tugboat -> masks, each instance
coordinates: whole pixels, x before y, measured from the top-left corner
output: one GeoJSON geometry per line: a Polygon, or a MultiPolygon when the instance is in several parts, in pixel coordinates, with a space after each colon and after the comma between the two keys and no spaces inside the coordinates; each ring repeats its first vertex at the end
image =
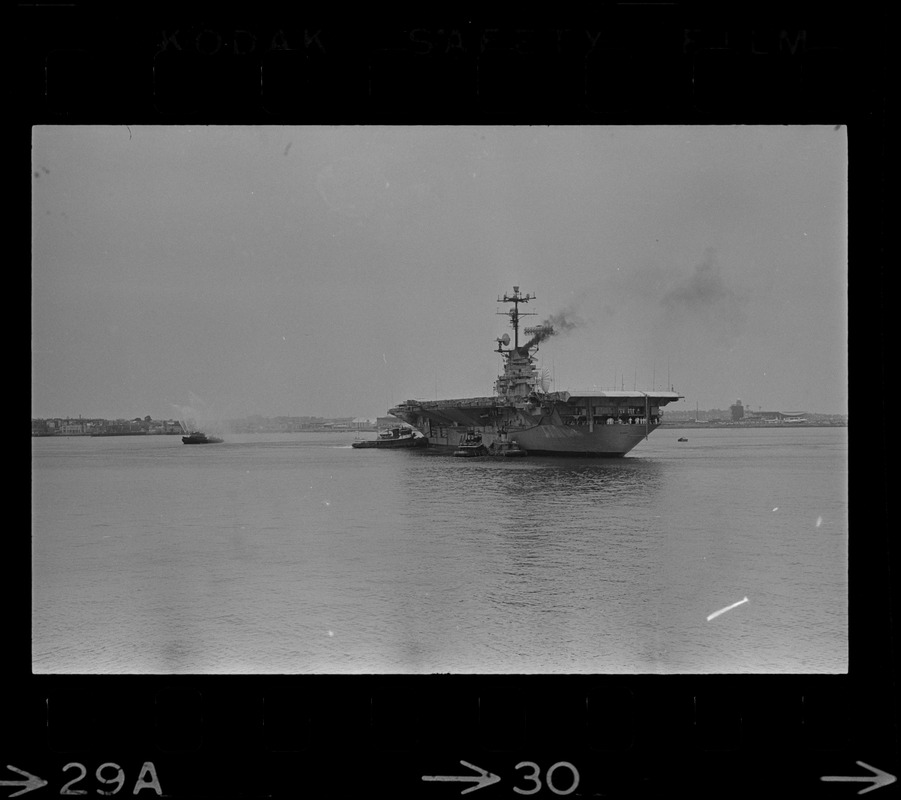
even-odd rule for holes
{"type": "Polygon", "coordinates": [[[519,338],[521,317],[531,314],[519,308],[535,299],[534,295],[521,293],[515,285],[512,295],[503,294],[497,301],[513,305],[511,309],[497,313],[509,317],[514,336],[505,333],[497,341],[496,351],[503,358],[503,373],[495,380],[494,395],[441,400],[408,400],[388,412],[422,432],[430,447],[443,448],[456,454],[473,454],[470,433],[479,433],[482,446],[500,445],[505,438],[534,456],[623,457],[661,425],[661,407],[684,398],[671,387],[668,391],[583,390],[551,391],[539,373],[533,353],[558,330],[568,330],[575,324],[563,314],[552,315],[538,326],[523,328],[529,339],[521,344],[519,338]]]}
{"type": "Polygon", "coordinates": [[[351,443],[353,448],[387,448],[391,449],[398,448],[425,447],[428,443],[426,438],[412,429],[398,426],[379,432],[375,440],[364,440],[351,443]]]}
{"type": "Polygon", "coordinates": [[[516,442],[509,440],[504,430],[498,430],[498,438],[489,445],[489,455],[505,457],[523,457],[529,454],[516,442]]]}
{"type": "Polygon", "coordinates": [[[209,436],[202,432],[195,431],[190,433],[186,436],[181,437],[184,444],[197,444],[220,443],[224,440],[215,436],[209,436]]]}
{"type": "Polygon", "coordinates": [[[489,454],[489,449],[483,442],[481,433],[474,431],[468,431],[460,441],[453,455],[460,457],[470,457],[485,456],[489,454]]]}

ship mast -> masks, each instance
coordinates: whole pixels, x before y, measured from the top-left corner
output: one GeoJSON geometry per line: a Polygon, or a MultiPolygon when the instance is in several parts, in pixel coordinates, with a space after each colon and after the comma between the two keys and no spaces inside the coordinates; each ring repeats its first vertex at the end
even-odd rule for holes
{"type": "Polygon", "coordinates": [[[507,311],[497,312],[498,315],[505,315],[510,317],[511,322],[514,332],[514,350],[518,348],[518,338],[519,320],[520,316],[535,315],[536,312],[520,312],[517,306],[521,303],[527,303],[532,299],[536,299],[534,295],[529,294],[521,295],[518,286],[513,286],[513,295],[509,296],[505,293],[502,299],[498,297],[498,302],[513,303],[513,308],[507,311]]]}

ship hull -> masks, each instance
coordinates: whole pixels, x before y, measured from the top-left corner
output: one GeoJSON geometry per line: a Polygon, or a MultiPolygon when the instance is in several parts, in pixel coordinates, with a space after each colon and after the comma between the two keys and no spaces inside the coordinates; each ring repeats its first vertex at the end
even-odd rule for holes
{"type": "MultiPolygon", "coordinates": [[[[632,424],[590,425],[574,426],[562,424],[545,423],[522,429],[506,428],[506,439],[522,448],[530,456],[564,456],[610,458],[623,457],[644,439],[657,425],[632,424]]],[[[423,424],[424,434],[430,448],[440,449],[452,453],[461,449],[461,444],[469,429],[458,427],[446,427],[423,424]]],[[[495,426],[483,426],[475,428],[482,436],[483,443],[490,448],[493,442],[501,440],[502,435],[495,426]]]]}
{"type": "Polygon", "coordinates": [[[607,457],[611,458],[624,456],[640,443],[655,426],[619,424],[596,426],[590,431],[588,426],[578,427],[551,424],[538,426],[521,432],[511,433],[510,438],[533,455],[599,457],[607,457]]]}

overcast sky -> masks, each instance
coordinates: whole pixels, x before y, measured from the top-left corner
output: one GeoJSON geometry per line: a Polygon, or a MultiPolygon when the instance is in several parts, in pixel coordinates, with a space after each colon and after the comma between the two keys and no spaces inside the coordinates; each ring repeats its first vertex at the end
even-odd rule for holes
{"type": "Polygon", "coordinates": [[[537,356],[557,389],[672,386],[686,398],[669,409],[724,408],[739,398],[753,409],[847,414],[847,142],[845,129],[829,127],[47,127],[33,129],[32,416],[175,417],[187,407],[206,417],[299,415],[375,417],[406,398],[488,396],[501,366],[495,340],[508,329],[496,298],[516,286],[535,295],[528,324],[565,311],[578,325],[543,342],[537,356]]]}

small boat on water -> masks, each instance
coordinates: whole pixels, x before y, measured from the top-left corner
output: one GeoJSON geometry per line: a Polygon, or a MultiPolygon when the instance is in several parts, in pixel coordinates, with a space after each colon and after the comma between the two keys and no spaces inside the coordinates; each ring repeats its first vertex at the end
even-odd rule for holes
{"type": "Polygon", "coordinates": [[[489,455],[493,456],[508,457],[522,457],[528,455],[527,451],[516,442],[508,439],[505,430],[500,430],[497,438],[489,445],[488,450],[489,455]]]}
{"type": "Polygon", "coordinates": [[[181,437],[184,444],[196,444],[219,443],[223,442],[223,439],[215,436],[209,436],[202,432],[191,432],[186,436],[181,437]]]}
{"type": "Polygon", "coordinates": [[[410,428],[397,426],[393,428],[384,430],[379,432],[376,439],[352,442],[352,448],[385,448],[392,449],[396,448],[423,447],[427,445],[428,441],[424,436],[410,428]]]}
{"type": "Polygon", "coordinates": [[[528,455],[527,451],[521,447],[516,442],[506,441],[495,441],[488,448],[490,456],[513,457],[523,457],[528,455]]]}
{"type": "Polygon", "coordinates": [[[688,440],[688,439],[684,437],[681,437],[676,441],[681,442],[687,442],[688,440]]]}
{"type": "Polygon", "coordinates": [[[483,443],[481,433],[473,431],[468,431],[462,438],[453,453],[454,456],[461,457],[469,457],[484,456],[489,454],[489,448],[483,443]]]}

